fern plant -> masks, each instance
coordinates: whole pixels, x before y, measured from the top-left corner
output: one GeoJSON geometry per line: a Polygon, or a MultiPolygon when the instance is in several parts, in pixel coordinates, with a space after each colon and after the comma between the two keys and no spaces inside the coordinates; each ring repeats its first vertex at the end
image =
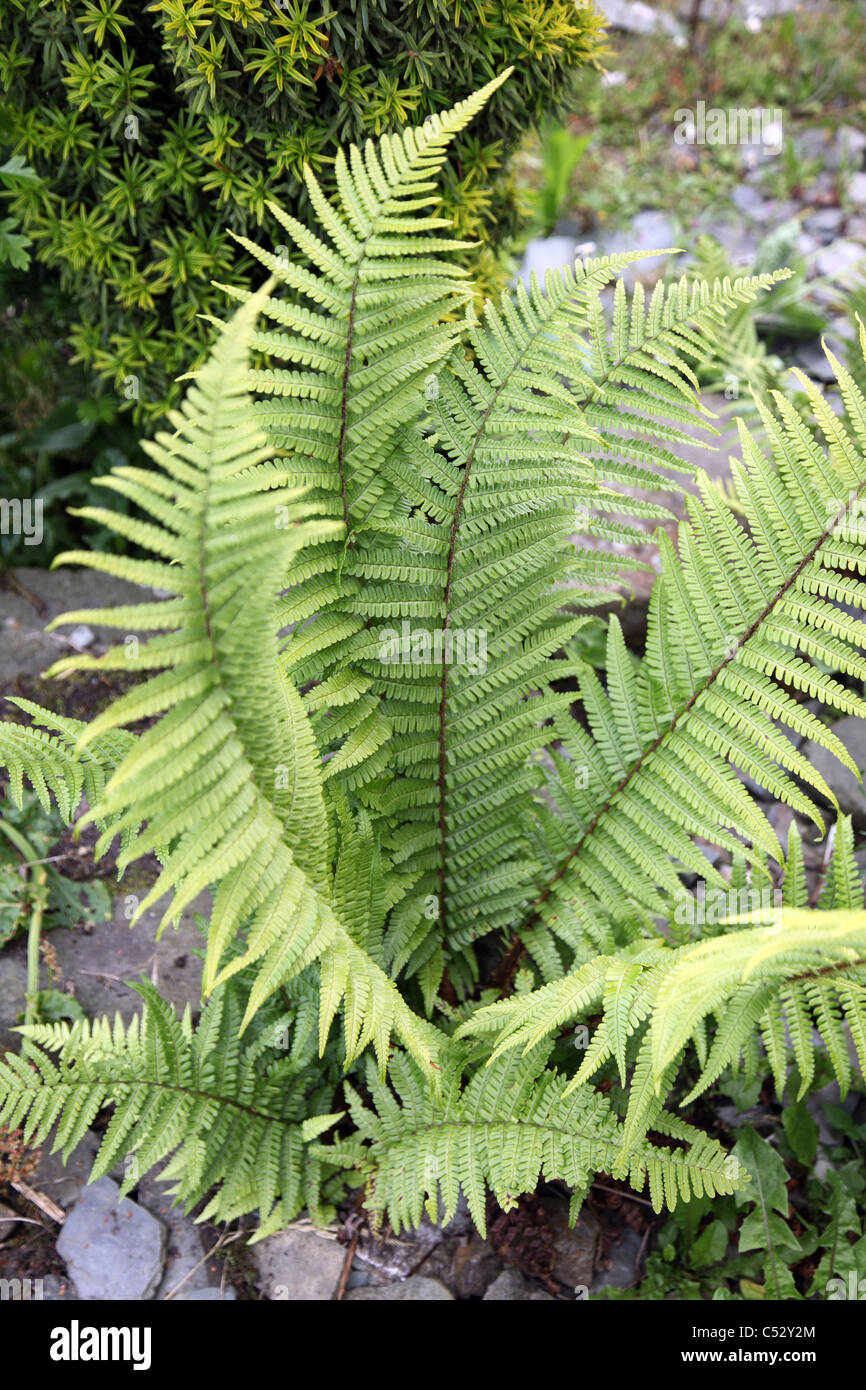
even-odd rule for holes
{"type": "Polygon", "coordinates": [[[842,605],[866,606],[865,557],[849,519],[865,483],[866,400],[831,355],[848,414],[842,423],[803,378],[823,443],[782,396],[760,407],[765,443],[741,426],[742,458],[733,463],[741,523],[699,471],[676,548],[664,532],[644,658],[628,653],[617,618],[609,620],[606,684],[572,641],[599,605],[623,594],[616,546],[639,535],[631,521],[668,516],[653,498],[660,468],[688,474],[676,447],[712,425],[698,395],[696,369],[713,354],[726,316],[768,290],[785,272],[625,291],[617,274],[635,255],[587,261],[504,295],[478,318],[434,205],[447,148],[497,83],[440,117],[337,158],[334,201],[306,174],[318,232],[274,205],[278,237],[295,245],[295,258],[243,242],[270,274],[262,288],[226,287],[238,306],[166,429],[146,446],[151,468],[121,467],[103,481],[133,512],[85,509],[147,556],[74,552],[64,557],[157,591],[131,607],[68,613],[62,621],[108,623],[125,636],[106,656],[64,659],[52,670],[134,669],[140,682],[86,726],[23,702],[33,722],[0,727],[0,749],[16,797],[26,780],[66,816],[99,826],[98,854],[120,835],[119,869],[155,850],[161,872],[139,910],[164,900],[164,929],[204,887],[214,894],[203,942],[205,1007],[195,1027],[145,987],[141,1022],[33,1025],[0,1068],[0,1120],[69,1150],[103,1105],[115,1106],[95,1171],[132,1155],[126,1187],[161,1161],[176,1198],[222,1220],[256,1209],[259,1236],[282,1226],[304,1205],[325,1220],[344,1184],[363,1185],[369,1212],[399,1228],[464,1197],[482,1230],[486,1187],[507,1208],[545,1176],[572,1188],[572,1218],[599,1170],[649,1189],[654,1207],[734,1192],[747,1179],[718,1143],[665,1106],[678,1070],[699,1061],[706,1082],[741,1054],[757,1069],[756,1029],[782,1085],[787,1020],[803,1082],[813,1019],[843,1080],[842,1014],[863,1054],[863,928],[845,835],[826,911],[806,915],[795,847],[780,927],[748,925],[702,942],[681,925],[685,874],[727,890],[694,841],[700,835],[736,855],[737,875],[767,883],[779,843],[737,767],[819,824],[830,789],[776,727],[781,719],[850,761],[841,742],[797,695],[855,714],[865,703],[848,681],[864,678],[862,627],[842,605]],[[602,1012],[584,1059],[552,1033],[602,1012]],[[611,1061],[624,1084],[598,1090],[595,1073],[611,1061]],[[495,973],[488,946],[509,946],[495,973]]]}

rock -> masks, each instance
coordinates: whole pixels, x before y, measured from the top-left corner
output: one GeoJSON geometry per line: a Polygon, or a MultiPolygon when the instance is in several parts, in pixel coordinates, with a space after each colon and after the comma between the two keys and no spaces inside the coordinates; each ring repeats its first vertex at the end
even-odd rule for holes
{"type": "MultiPolygon", "coordinates": [[[[473,1230],[469,1236],[458,1239],[443,1239],[424,1262],[425,1275],[439,1280],[449,1288],[458,1300],[481,1299],[486,1290],[502,1270],[502,1261],[490,1245],[473,1230]]],[[[418,1267],[418,1252],[411,1267],[418,1267]]]]}
{"type": "Polygon", "coordinates": [[[860,209],[866,208],[866,173],[858,172],[849,181],[846,192],[848,200],[856,207],[860,209]]]}
{"type": "Polygon", "coordinates": [[[68,1216],[57,1244],[57,1249],[75,1283],[81,1300],[139,1301],[153,1298],[162,1276],[166,1234],[164,1225],[149,1212],[127,1197],[118,1202],[118,1187],[110,1178],[104,1177],[85,1189],[68,1216]]]}
{"type": "Polygon", "coordinates": [[[62,1279],[55,1274],[47,1274],[41,1279],[42,1288],[41,1301],[77,1301],[80,1296],[74,1284],[69,1279],[62,1279]]]}
{"type": "Polygon", "coordinates": [[[206,1253],[202,1240],[201,1229],[192,1219],[184,1214],[182,1207],[171,1205],[171,1197],[155,1175],[147,1173],[136,1188],[136,1201],[164,1224],[167,1234],[163,1277],[155,1294],[156,1300],[163,1300],[174,1289],[179,1289],[172,1299],[218,1295],[218,1290],[209,1289],[208,1270],[203,1260],[206,1253]]]}
{"type": "MultiPolygon", "coordinates": [[[[426,1261],[437,1254],[437,1247],[443,1243],[444,1235],[443,1230],[429,1221],[425,1214],[417,1230],[401,1232],[400,1238],[364,1235],[357,1249],[356,1264],[376,1273],[387,1280],[404,1279],[419,1267],[422,1260],[426,1261]]],[[[454,1235],[460,1234],[468,1240],[474,1230],[470,1217],[467,1228],[464,1214],[459,1213],[449,1230],[454,1235]]],[[[446,1250],[442,1254],[442,1271],[437,1267],[436,1274],[450,1279],[450,1259],[458,1243],[453,1239],[448,1241],[446,1250]]]]}
{"type": "MultiPolygon", "coordinates": [[[[835,755],[809,739],[800,750],[816,770],[820,772],[837,798],[842,812],[852,816],[855,826],[866,829],[866,797],[862,786],[853,773],[838,760],[835,755]]],[[[832,724],[832,731],[844,744],[857,767],[862,770],[866,765],[866,720],[853,716],[847,716],[832,724]]],[[[818,792],[810,791],[812,795],[818,796],[818,792]]]]}
{"type": "Polygon", "coordinates": [[[848,239],[858,242],[862,244],[866,244],[866,216],[858,215],[852,215],[848,221],[848,239]]]}
{"type": "Polygon", "coordinates": [[[821,245],[830,244],[838,235],[846,218],[842,209],[837,207],[826,207],[819,210],[805,218],[803,225],[807,233],[821,245]]]}
{"type": "Polygon", "coordinates": [[[82,651],[92,645],[95,639],[95,635],[92,628],[84,624],[80,624],[72,629],[68,634],[67,639],[68,643],[77,651],[82,651]]]}
{"type": "Polygon", "coordinates": [[[169,1301],[173,1302],[184,1301],[236,1301],[236,1293],[234,1287],[228,1285],[222,1291],[216,1287],[208,1287],[193,1289],[188,1292],[180,1291],[169,1301]]]}
{"type": "MultiPolygon", "coordinates": [[[[638,213],[627,227],[602,237],[599,249],[599,255],[614,255],[636,250],[662,250],[676,247],[678,240],[672,221],[665,212],[648,210],[638,213]]],[[[667,263],[668,256],[655,256],[634,263],[626,267],[621,276],[628,287],[633,286],[636,280],[655,280],[662,274],[667,263]]]]}
{"type": "Polygon", "coordinates": [[[453,1295],[438,1281],[422,1275],[413,1275],[405,1280],[377,1286],[370,1285],[349,1290],[345,1296],[346,1300],[365,1301],[453,1301],[453,1295]]]}
{"type": "Polygon", "coordinates": [[[65,1211],[69,1210],[78,1200],[87,1183],[99,1145],[98,1137],[90,1130],[86,1131],[64,1166],[60,1152],[54,1153],[50,1152],[57,1130],[53,1130],[39,1152],[38,1164],[28,1181],[33,1188],[47,1196],[65,1211]]]}
{"type": "Polygon", "coordinates": [[[805,205],[814,207],[829,206],[836,206],[838,201],[835,175],[823,168],[801,194],[801,202],[805,205]]]}
{"type": "Polygon", "coordinates": [[[746,184],[740,184],[733,190],[732,199],[735,206],[746,216],[758,222],[764,223],[769,221],[774,212],[774,205],[772,201],[766,199],[754,188],[746,184]]]}
{"type": "Polygon", "coordinates": [[[866,153],[866,135],[863,131],[848,125],[837,128],[833,151],[830,157],[831,161],[830,168],[839,169],[843,163],[849,167],[860,168],[863,162],[863,158],[866,153]]]}
{"type": "Polygon", "coordinates": [[[71,569],[52,571],[23,567],[12,572],[11,583],[0,589],[0,695],[12,693],[19,676],[36,677],[59,658],[85,645],[95,655],[120,640],[117,632],[101,625],[75,627],[46,633],[45,628],[51,620],[68,611],[135,603],[153,597],[152,592],[102,573],[71,569]],[[80,639],[89,635],[89,640],[75,642],[76,633],[80,639]]]}
{"type": "Polygon", "coordinates": [[[339,1281],[346,1251],[338,1242],[301,1227],[291,1227],[256,1243],[250,1252],[258,1270],[258,1284],[263,1297],[275,1301],[326,1301],[333,1298],[339,1281]]]}
{"type": "Polygon", "coordinates": [[[194,922],[194,913],[210,914],[210,894],[202,893],[183,911],[178,929],[168,928],[157,943],[156,934],[162,908],[149,909],[131,928],[127,915],[134,905],[122,889],[113,900],[113,919],[96,923],[87,931],[76,929],[54,933],[52,939],[62,976],[73,986],[75,997],[88,1015],[119,1012],[126,1021],[142,1009],[142,1000],[125,982],[146,978],[155,980],[161,995],[181,1011],[188,1002],[193,1009],[200,1008],[202,965],[192,951],[203,947],[203,939],[194,922]]]}
{"type": "Polygon", "coordinates": [[[819,251],[814,262],[818,274],[833,279],[850,278],[853,270],[866,256],[863,246],[851,240],[837,239],[819,251]]]}
{"type": "Polygon", "coordinates": [[[549,1293],[531,1283],[516,1269],[504,1269],[489,1287],[483,1297],[483,1301],[556,1301],[549,1293]]]}
{"type": "Polygon", "coordinates": [[[849,169],[860,170],[866,150],[866,136],[858,129],[846,125],[838,128],[835,133],[825,128],[808,128],[797,133],[793,138],[796,157],[801,162],[819,162],[823,170],[834,173],[844,166],[849,169]]]}
{"type": "Polygon", "coordinates": [[[578,241],[575,237],[553,235],[549,237],[532,239],[527,245],[520,268],[520,277],[528,287],[532,273],[537,276],[539,283],[543,286],[546,273],[550,270],[558,270],[566,266],[573,267],[577,254],[578,241]]]}
{"type": "Polygon", "coordinates": [[[611,27],[630,33],[639,35],[664,34],[678,42],[676,46],[685,45],[685,31],[679,21],[672,15],[664,11],[660,11],[640,0],[601,0],[597,6],[611,27]]]}
{"type": "MultiPolygon", "coordinates": [[[[795,354],[795,362],[812,380],[827,383],[834,382],[836,378],[832,368],[821,346],[816,343],[809,343],[798,348],[795,354]]],[[[845,352],[842,344],[828,336],[826,340],[828,348],[838,356],[845,352]]]]}
{"type": "Polygon", "coordinates": [[[6,946],[0,952],[0,1051],[20,1051],[21,1037],[12,1030],[18,1025],[18,1015],[23,1015],[27,977],[26,956],[26,942],[18,941],[6,946]]]}
{"type": "Polygon", "coordinates": [[[0,1201],[0,1245],[16,1230],[19,1223],[19,1216],[11,1207],[0,1201]]]}
{"type": "Polygon", "coordinates": [[[830,131],[825,128],[810,127],[799,131],[793,137],[793,143],[795,158],[801,163],[813,163],[818,161],[823,167],[827,167],[833,148],[833,138],[830,131]]]}
{"type": "Polygon", "coordinates": [[[724,217],[707,216],[696,219],[695,235],[706,234],[713,236],[722,246],[733,266],[751,266],[754,261],[758,243],[758,236],[752,226],[747,224],[739,217],[724,217]]]}
{"type": "Polygon", "coordinates": [[[568,1201],[554,1197],[547,1197],[540,1200],[539,1205],[553,1234],[555,1257],[552,1271],[553,1277],[573,1291],[590,1288],[592,1284],[596,1249],[599,1229],[596,1217],[585,1206],[574,1229],[568,1227],[568,1201]]]}
{"type": "Polygon", "coordinates": [[[626,1288],[640,1279],[641,1271],[638,1263],[642,1248],[642,1242],[635,1231],[626,1226],[621,1238],[610,1252],[608,1268],[597,1273],[593,1281],[591,1291],[594,1295],[607,1288],[626,1288]]]}

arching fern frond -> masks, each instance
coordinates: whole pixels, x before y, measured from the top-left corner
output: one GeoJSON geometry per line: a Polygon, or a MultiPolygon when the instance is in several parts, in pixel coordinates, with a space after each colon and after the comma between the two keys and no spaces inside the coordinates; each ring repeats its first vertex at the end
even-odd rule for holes
{"type": "MultiPolygon", "coordinates": [[[[339,532],[342,523],[316,517],[316,508],[298,488],[281,486],[289,478],[286,467],[265,462],[271,448],[256,424],[244,386],[249,336],[267,287],[238,310],[171,421],[176,430],[145,446],[159,468],[148,472],[123,467],[102,480],[155,519],[144,521],[91,507],[84,511],[162,558],[153,562],[94,552],[60,557],[135,580],[147,579],[175,597],[137,608],[147,626],[169,630],[143,642],[125,643],[97,659],[83,654],[58,662],[52,672],[98,669],[155,671],[79,732],[75,749],[84,755],[117,729],[146,717],[161,716],[127,751],[82,820],[106,824],[98,845],[103,848],[119,830],[133,833],[118,859],[119,869],[151,850],[159,852],[163,869],[135,916],[170,892],[162,928],[205,887],[216,889],[204,973],[204,991],[248,963],[260,963],[243,1024],[283,981],[322,956],[321,1037],[325,1039],[338,1007],[345,1005],[347,1058],[372,1042],[383,1068],[392,1029],[427,1066],[438,1045],[436,1031],[416,1018],[385,973],[335,913],[331,900],[330,830],[316,745],[299,694],[277,667],[277,599],[288,556],[339,532]],[[220,970],[225,950],[239,929],[246,929],[246,952],[220,970]]],[[[62,619],[126,626],[128,611],[85,611],[62,619]]]]}
{"type": "Polygon", "coordinates": [[[797,696],[798,692],[831,710],[864,715],[866,702],[829,672],[865,677],[866,627],[842,605],[866,606],[866,558],[853,518],[866,485],[866,402],[844,367],[828,352],[851,422],[851,430],[837,419],[814,384],[800,377],[824,440],[824,448],[782,395],[775,395],[775,413],[758,403],[772,459],[740,421],[743,460],[731,460],[744,526],[703,481],[679,533],[678,552],[661,536],[662,569],[651,599],[646,654],[637,672],[614,658],[621,643],[614,624],[610,636],[607,691],[588,667],[580,679],[588,730],[573,721],[560,723],[563,750],[573,765],[585,770],[579,782],[561,762],[556,797],[573,830],[573,844],[540,885],[531,916],[571,941],[582,934],[581,918],[599,906],[616,918],[632,912],[627,899],[662,914],[677,889],[677,867],[696,867],[687,840],[694,835],[734,849],[730,828],[752,843],[744,852],[759,871],[762,853],[773,854],[777,837],[734,769],[745,770],[775,796],[822,826],[821,812],[800,783],[836,804],[826,781],[780,730],[779,722],[828,749],[860,776],[845,746],[797,696]]]}
{"type": "MultiPolygon", "coordinates": [[[[654,1124],[692,1045],[700,1063],[700,1076],[681,1104],[688,1105],[726,1070],[745,1059],[747,1080],[760,1073],[759,1040],[763,1042],[767,1070],[773,1073],[779,1097],[784,1093],[791,1054],[798,1068],[801,1097],[808,1089],[815,1070],[815,1033],[821,1038],[843,1094],[851,1084],[851,1066],[845,1029],[855,1045],[862,1073],[866,1071],[866,915],[849,820],[839,822],[835,851],[818,910],[788,905],[803,898],[802,866],[793,830],[788,859],[792,874],[779,904],[761,906],[753,915],[760,924],[737,930],[737,915],[712,938],[672,948],[663,938],[636,943],[611,956],[597,956],[581,967],[531,993],[508,998],[478,1010],[458,1030],[457,1037],[493,1035],[493,1060],[518,1048],[526,1056],[550,1034],[600,1014],[580,1066],[569,1082],[566,1093],[592,1079],[612,1059],[625,1086],[628,1077],[629,1102],[624,1141],[631,1142],[654,1124]]],[[[727,896],[736,903],[736,889],[727,896]]]]}
{"type": "Polygon", "coordinates": [[[34,1025],[20,1029],[25,1038],[20,1056],[9,1054],[0,1063],[0,1124],[22,1128],[27,1143],[43,1144],[57,1125],[54,1147],[66,1159],[104,1106],[114,1108],[89,1177],[96,1180],[125,1158],[124,1194],[151,1169],[169,1159],[160,1175],[173,1197],[189,1210],[208,1198],[197,1219],[227,1221],[255,1211],[261,1223],[256,1238],[283,1227],[307,1206],[320,1221],[330,1218],[320,1199],[323,1181],[341,1165],[323,1163],[321,1144],[312,1153],[312,1142],[340,1118],[339,1114],[317,1113],[308,1096],[317,1088],[317,1069],[293,1065],[278,1047],[283,1026],[279,1020],[249,1034],[241,1045],[236,1038],[243,1010],[240,992],[230,986],[215,992],[194,1029],[188,1009],[180,1020],[149,982],[136,987],[145,1002],[144,1013],[125,1025],[122,1020],[34,1025]]]}
{"type": "Polygon", "coordinates": [[[418,1225],[425,1209],[432,1220],[451,1220],[462,1190],[479,1233],[486,1235],[486,1192],[489,1187],[502,1209],[512,1210],[521,1194],[534,1191],[540,1179],[565,1182],[573,1191],[570,1214],[572,1222],[597,1171],[627,1180],[636,1192],[648,1185],[655,1210],[700,1196],[731,1193],[745,1178],[731,1178],[724,1152],[716,1142],[672,1116],[661,1116],[655,1127],[676,1142],[669,1148],[640,1139],[628,1150],[623,1149],[621,1124],[606,1097],[585,1086],[567,1095],[564,1076],[543,1069],[548,1049],[541,1048],[525,1059],[504,1058],[477,1072],[462,1089],[456,1074],[445,1080],[442,1098],[432,1100],[416,1065],[404,1055],[394,1056],[389,1073],[394,1090],[381,1083],[371,1067],[366,1078],[373,1105],[365,1105],[347,1083],[350,1112],[365,1147],[350,1139],[346,1147],[367,1177],[366,1207],[377,1218],[387,1217],[395,1231],[418,1225]]]}

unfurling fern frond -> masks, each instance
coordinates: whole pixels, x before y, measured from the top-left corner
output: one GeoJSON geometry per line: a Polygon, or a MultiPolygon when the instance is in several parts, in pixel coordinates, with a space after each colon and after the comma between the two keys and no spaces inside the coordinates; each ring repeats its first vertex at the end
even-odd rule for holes
{"type": "Polygon", "coordinates": [[[367,1081],[373,1105],[364,1105],[351,1086],[346,1086],[351,1114],[365,1147],[353,1139],[345,1147],[367,1177],[366,1208],[379,1219],[386,1215],[395,1231],[418,1224],[425,1209],[432,1220],[450,1221],[462,1191],[479,1233],[486,1234],[486,1192],[489,1187],[503,1211],[512,1209],[522,1194],[534,1191],[539,1181],[561,1181],[574,1190],[569,1215],[573,1223],[596,1172],[604,1172],[625,1180],[639,1193],[648,1184],[654,1209],[675,1208],[679,1201],[733,1192],[746,1180],[742,1173],[734,1179],[719,1144],[673,1116],[659,1116],[655,1128],[676,1142],[669,1148],[641,1138],[628,1149],[622,1145],[622,1126],[606,1097],[585,1086],[567,1095],[565,1077],[544,1067],[548,1049],[541,1047],[522,1060],[500,1059],[474,1075],[462,1089],[457,1073],[445,1078],[442,1098],[432,1099],[416,1064],[400,1053],[389,1068],[393,1091],[369,1067],[367,1081]]]}
{"type": "MultiPolygon", "coordinates": [[[[571,846],[540,882],[530,921],[543,923],[572,945],[583,937],[585,919],[600,909],[619,919],[630,914],[634,902],[650,913],[661,912],[678,891],[677,865],[702,872],[689,841],[693,835],[738,851],[731,829],[752,844],[743,851],[760,872],[761,855],[775,853],[776,835],[734,769],[745,770],[777,798],[822,825],[821,812],[801,783],[834,805],[835,798],[817,769],[786,739],[781,723],[830,750],[859,777],[859,771],[839,738],[798,698],[800,694],[846,714],[866,714],[864,699],[828,672],[837,671],[861,681],[866,675],[866,627],[849,609],[866,606],[866,558],[856,517],[866,485],[866,401],[832,353],[828,352],[851,423],[850,429],[834,415],[816,386],[800,377],[825,443],[821,444],[783,396],[775,395],[775,414],[758,403],[772,458],[740,422],[743,459],[731,462],[743,525],[704,481],[679,532],[678,552],[661,536],[662,567],[651,598],[646,653],[638,670],[622,659],[622,643],[614,623],[609,637],[607,690],[588,667],[580,678],[588,728],[560,721],[563,755],[558,765],[557,802],[571,829],[571,846]],[[585,770],[580,780],[569,774],[569,765],[585,770]]],[[[542,836],[553,819],[542,812],[542,836]]]]}
{"type": "Polygon", "coordinates": [[[145,1000],[144,1012],[125,1025],[121,1019],[26,1026],[22,1054],[0,1061],[0,1124],[22,1128],[27,1143],[42,1144],[57,1124],[54,1148],[67,1158],[104,1105],[114,1107],[90,1175],[95,1180],[126,1159],[122,1194],[132,1188],[149,1170],[169,1158],[160,1175],[174,1197],[189,1209],[209,1197],[198,1218],[225,1221],[255,1210],[262,1225],[256,1238],[285,1226],[306,1205],[321,1221],[330,1218],[319,1199],[323,1180],[341,1165],[323,1162],[321,1144],[311,1151],[311,1143],[340,1118],[340,1114],[317,1113],[309,1098],[318,1076],[314,1068],[293,1065],[278,1045],[289,1023],[277,1018],[237,1043],[243,1005],[238,991],[229,986],[214,993],[194,1030],[188,1009],[180,1020],[149,982],[135,987],[145,1000]]]}

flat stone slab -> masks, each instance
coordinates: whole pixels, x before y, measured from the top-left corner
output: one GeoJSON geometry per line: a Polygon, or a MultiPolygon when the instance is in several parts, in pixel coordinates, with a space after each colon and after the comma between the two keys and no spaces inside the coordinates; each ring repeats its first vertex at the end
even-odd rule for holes
{"type": "MultiPolygon", "coordinates": [[[[142,999],[125,981],[154,980],[161,994],[181,1012],[188,1002],[194,1010],[201,1006],[201,962],[192,952],[205,944],[193,921],[196,911],[207,917],[212,902],[209,893],[200,894],[183,913],[178,929],[167,927],[158,943],[155,936],[163,907],[159,905],[145,913],[132,928],[125,914],[130,910],[130,897],[120,891],[113,899],[113,915],[110,921],[93,923],[84,928],[58,929],[49,933],[64,983],[72,986],[74,996],[89,1017],[119,1012],[126,1022],[143,1009],[142,999]]],[[[26,941],[19,937],[0,951],[0,1050],[19,1051],[21,1038],[11,1031],[24,1007],[26,980],[26,941]]],[[[46,968],[41,969],[41,988],[51,988],[46,968]]]]}
{"type": "Polygon", "coordinates": [[[52,1153],[51,1148],[54,1141],[54,1130],[40,1150],[38,1164],[29,1180],[31,1187],[47,1196],[65,1211],[69,1210],[78,1200],[88,1180],[99,1145],[98,1137],[88,1129],[70,1156],[65,1166],[60,1152],[52,1153]]]}
{"type": "MultiPolygon", "coordinates": [[[[801,752],[815,769],[822,775],[837,798],[842,813],[851,815],[855,826],[861,829],[866,828],[866,798],[862,784],[848,768],[838,760],[834,754],[819,744],[810,740],[802,745],[801,752]]],[[[866,765],[866,720],[853,715],[843,717],[832,725],[832,731],[846,747],[856,766],[862,770],[866,765]]],[[[809,792],[820,801],[825,800],[810,787],[809,792]]]]}
{"type": "MultiPolygon", "coordinates": [[[[47,624],[67,611],[132,604],[153,599],[154,593],[115,577],[89,570],[69,568],[52,571],[35,568],[23,568],[12,571],[12,582],[0,587],[0,697],[12,692],[16,679],[21,676],[37,677],[57,660],[74,653],[70,638],[74,633],[74,624],[45,633],[47,624]]],[[[123,633],[98,624],[81,636],[89,653],[97,654],[123,639],[123,633]]]]}
{"type": "Polygon", "coordinates": [[[57,1243],[57,1250],[64,1262],[82,1300],[152,1300],[162,1278],[166,1237],[165,1227],[155,1216],[128,1198],[118,1202],[119,1187],[106,1176],[85,1189],[69,1215],[57,1243]]]}
{"type": "Polygon", "coordinates": [[[454,1301],[453,1296],[445,1286],[435,1280],[422,1275],[414,1275],[402,1281],[377,1286],[369,1285],[350,1290],[346,1295],[346,1300],[363,1301],[454,1301]]]}
{"type": "Polygon", "coordinates": [[[489,1287],[483,1296],[483,1301],[556,1301],[551,1294],[530,1282],[517,1269],[504,1269],[489,1287]]]}
{"type": "Polygon", "coordinates": [[[333,1298],[340,1278],[346,1252],[338,1242],[304,1228],[291,1227],[255,1244],[250,1252],[259,1272],[259,1286],[264,1298],[275,1301],[327,1301],[333,1298]]]}
{"type": "Polygon", "coordinates": [[[185,1292],[181,1291],[170,1300],[171,1302],[196,1301],[236,1301],[236,1293],[234,1287],[228,1285],[224,1290],[214,1287],[208,1287],[185,1292]]]}
{"type": "Polygon", "coordinates": [[[200,1228],[193,1219],[185,1214],[182,1206],[174,1206],[166,1185],[159,1182],[155,1173],[147,1173],[136,1187],[136,1201],[163,1223],[166,1229],[166,1247],[163,1277],[154,1297],[159,1301],[172,1294],[170,1301],[181,1299],[219,1297],[219,1289],[210,1289],[205,1249],[200,1228]]]}

